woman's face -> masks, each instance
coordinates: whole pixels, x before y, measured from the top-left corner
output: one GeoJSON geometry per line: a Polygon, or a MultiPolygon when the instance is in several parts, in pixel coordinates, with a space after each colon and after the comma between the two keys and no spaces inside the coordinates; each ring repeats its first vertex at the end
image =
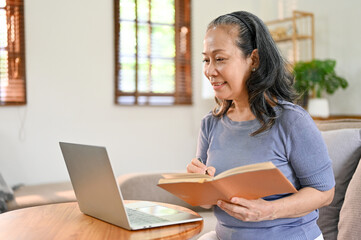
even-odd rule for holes
{"type": "Polygon", "coordinates": [[[241,50],[235,45],[238,32],[234,26],[217,26],[209,29],[206,34],[204,39],[203,60],[204,63],[203,68],[204,73],[212,85],[215,92],[216,97],[223,100],[232,100],[237,101],[248,100],[248,93],[245,84],[250,75],[252,67],[252,62],[251,57],[245,57],[241,50]]]}

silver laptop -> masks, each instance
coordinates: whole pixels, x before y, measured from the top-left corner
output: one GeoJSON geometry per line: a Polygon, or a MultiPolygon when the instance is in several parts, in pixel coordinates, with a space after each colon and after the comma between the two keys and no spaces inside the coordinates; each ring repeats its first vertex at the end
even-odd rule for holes
{"type": "MultiPolygon", "coordinates": [[[[185,212],[166,207],[152,202],[144,201],[140,201],[124,204],[121,192],[114,175],[105,147],[84,145],[60,142],[60,146],[69,174],[80,209],[83,213],[107,222],[129,230],[134,230],[164,226],[197,221],[203,220],[201,217],[185,212]]],[[[137,190],[142,191],[142,189],[137,190]]]]}

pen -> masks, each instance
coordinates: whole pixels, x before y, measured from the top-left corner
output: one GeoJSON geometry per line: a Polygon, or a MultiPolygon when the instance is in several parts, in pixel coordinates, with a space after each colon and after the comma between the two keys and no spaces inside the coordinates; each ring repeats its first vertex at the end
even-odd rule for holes
{"type": "MultiPolygon", "coordinates": [[[[203,160],[200,158],[196,158],[203,164],[204,164],[203,160]]],[[[208,175],[209,175],[206,167],[205,174],[208,175]]]]}

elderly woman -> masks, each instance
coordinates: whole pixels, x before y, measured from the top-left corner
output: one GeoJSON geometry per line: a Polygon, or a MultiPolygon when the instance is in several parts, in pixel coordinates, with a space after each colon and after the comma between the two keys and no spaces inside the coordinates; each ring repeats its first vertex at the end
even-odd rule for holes
{"type": "Polygon", "coordinates": [[[213,210],[218,222],[215,231],[206,234],[200,239],[275,240],[287,239],[288,240],[323,239],[322,234],[317,224],[318,208],[330,204],[333,198],[335,182],[330,159],[324,142],[312,119],[304,109],[292,103],[295,98],[292,75],[289,71],[267,28],[259,18],[247,12],[241,11],[220,16],[209,24],[204,40],[203,60],[204,64],[204,73],[213,87],[217,104],[214,110],[203,118],[200,131],[196,156],[187,167],[187,172],[204,173],[214,175],[238,166],[268,161],[272,161],[299,191],[297,193],[268,196],[262,199],[250,200],[234,197],[228,201],[219,201],[213,210]],[[203,163],[197,159],[202,159],[203,163]]]}

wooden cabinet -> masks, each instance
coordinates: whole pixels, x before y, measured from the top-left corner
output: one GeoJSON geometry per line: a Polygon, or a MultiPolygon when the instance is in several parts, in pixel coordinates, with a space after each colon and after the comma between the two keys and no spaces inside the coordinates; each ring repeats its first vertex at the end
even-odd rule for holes
{"type": "Polygon", "coordinates": [[[278,45],[282,53],[287,60],[292,63],[296,62],[301,60],[306,61],[314,59],[315,55],[315,49],[314,26],[314,17],[313,13],[298,11],[293,11],[292,17],[270,21],[266,22],[266,26],[267,25],[273,38],[278,45]]]}

